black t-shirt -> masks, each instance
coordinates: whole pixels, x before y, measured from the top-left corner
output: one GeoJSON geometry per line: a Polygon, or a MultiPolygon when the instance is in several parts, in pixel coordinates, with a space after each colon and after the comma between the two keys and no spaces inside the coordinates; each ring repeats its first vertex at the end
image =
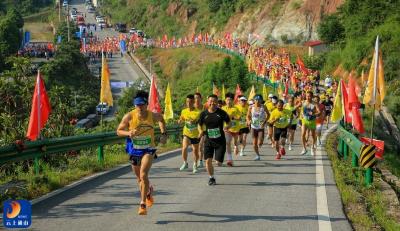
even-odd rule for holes
{"type": "Polygon", "coordinates": [[[327,111],[331,111],[333,107],[333,102],[330,100],[326,101],[323,101],[323,105],[325,106],[325,110],[327,111]]]}
{"type": "Polygon", "coordinates": [[[211,113],[207,110],[203,111],[200,115],[199,124],[201,126],[205,125],[205,132],[206,138],[212,141],[217,142],[225,142],[225,137],[223,129],[224,123],[224,122],[229,123],[230,119],[227,113],[223,110],[219,108],[218,107],[216,111],[212,113],[211,113]]]}

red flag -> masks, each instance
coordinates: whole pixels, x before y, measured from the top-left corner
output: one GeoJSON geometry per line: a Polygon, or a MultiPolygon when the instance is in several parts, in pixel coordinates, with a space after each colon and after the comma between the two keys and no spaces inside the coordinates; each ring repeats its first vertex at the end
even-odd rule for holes
{"type": "Polygon", "coordinates": [[[297,60],[296,62],[299,66],[301,70],[305,75],[309,75],[309,71],[305,66],[304,62],[302,60],[299,56],[297,56],[297,60]]]}
{"type": "Polygon", "coordinates": [[[148,110],[149,110],[156,113],[161,113],[161,108],[158,97],[158,93],[156,84],[155,80],[155,76],[153,74],[151,81],[150,91],[149,95],[149,99],[148,110]]]}
{"type": "Polygon", "coordinates": [[[348,88],[344,81],[343,82],[343,78],[341,81],[342,85],[342,89],[341,87],[342,93],[342,99],[343,111],[345,119],[345,122],[349,123],[353,122],[352,121],[351,111],[349,110],[348,103],[349,99],[348,98],[348,88]]]}
{"type": "Polygon", "coordinates": [[[51,112],[51,108],[43,80],[42,79],[39,71],[38,70],[37,80],[35,86],[32,102],[32,106],[30,118],[27,132],[26,137],[32,140],[36,140],[40,134],[40,130],[43,128],[47,121],[50,113],[51,112]]]}
{"type": "Polygon", "coordinates": [[[241,95],[242,95],[242,94],[239,84],[237,84],[237,85],[234,98],[234,103],[237,104],[238,102],[238,96],[241,95]]]}
{"type": "Polygon", "coordinates": [[[361,134],[365,132],[361,115],[359,109],[361,105],[358,98],[356,91],[356,81],[350,75],[349,79],[348,90],[348,108],[351,112],[351,118],[352,126],[361,134]]]}

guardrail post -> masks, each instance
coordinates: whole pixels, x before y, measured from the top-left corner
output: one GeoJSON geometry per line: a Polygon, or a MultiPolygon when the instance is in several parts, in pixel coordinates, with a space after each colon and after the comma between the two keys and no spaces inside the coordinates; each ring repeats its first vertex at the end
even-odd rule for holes
{"type": "Polygon", "coordinates": [[[356,153],[354,152],[352,152],[352,167],[358,167],[359,166],[358,163],[358,157],[356,153]]]}
{"type": "Polygon", "coordinates": [[[373,180],[373,169],[369,167],[369,168],[366,169],[365,176],[365,182],[366,186],[370,186],[372,184],[373,180]]]}
{"type": "Polygon", "coordinates": [[[345,142],[343,145],[343,156],[344,160],[347,160],[348,154],[348,146],[345,142]]]}
{"type": "Polygon", "coordinates": [[[98,146],[98,161],[102,166],[104,163],[104,153],[103,146],[98,146]]]}
{"type": "Polygon", "coordinates": [[[40,171],[39,161],[39,157],[35,157],[34,160],[34,167],[35,175],[38,175],[40,171]]]}

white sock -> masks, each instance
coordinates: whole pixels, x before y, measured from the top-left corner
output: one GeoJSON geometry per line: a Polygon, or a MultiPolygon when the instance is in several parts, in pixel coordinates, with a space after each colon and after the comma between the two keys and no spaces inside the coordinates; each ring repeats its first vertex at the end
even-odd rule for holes
{"type": "Polygon", "coordinates": [[[210,175],[209,178],[214,178],[214,175],[210,175]]]}
{"type": "Polygon", "coordinates": [[[228,161],[232,161],[232,154],[228,153],[227,154],[227,159],[228,161]]]}

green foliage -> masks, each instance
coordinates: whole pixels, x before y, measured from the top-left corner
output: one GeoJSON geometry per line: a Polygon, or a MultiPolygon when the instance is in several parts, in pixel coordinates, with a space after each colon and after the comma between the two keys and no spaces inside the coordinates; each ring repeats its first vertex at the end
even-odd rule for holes
{"type": "Polygon", "coordinates": [[[325,16],[319,25],[317,30],[320,38],[323,41],[330,44],[339,41],[343,39],[345,35],[344,32],[344,28],[340,21],[338,16],[334,14],[332,15],[325,16]]]}
{"type": "Polygon", "coordinates": [[[270,16],[273,17],[277,17],[280,13],[285,3],[285,0],[276,0],[272,6],[270,13],[270,16]]]}
{"type": "Polygon", "coordinates": [[[325,63],[325,54],[319,54],[321,55],[307,56],[303,56],[303,59],[306,66],[311,69],[316,70],[321,70],[323,66],[325,63]]]}
{"type": "Polygon", "coordinates": [[[10,8],[14,8],[18,9],[21,14],[25,16],[30,14],[39,12],[40,10],[53,4],[54,4],[54,0],[2,0],[0,4],[0,13],[2,8],[6,11],[10,8]]]}
{"type": "Polygon", "coordinates": [[[287,34],[283,34],[282,36],[281,34],[281,40],[284,44],[288,44],[289,42],[288,35],[287,34]]]}
{"type": "Polygon", "coordinates": [[[5,63],[6,58],[11,55],[17,53],[22,38],[20,30],[23,26],[23,20],[21,15],[14,9],[10,9],[5,16],[0,18],[0,74],[7,67],[5,63]]]}
{"type": "MultiPolygon", "coordinates": [[[[386,86],[388,87],[388,97],[385,101],[388,105],[390,111],[397,117],[398,113],[397,105],[392,101],[387,99],[396,99],[400,97],[399,87],[400,83],[399,77],[400,73],[400,55],[395,48],[400,46],[400,11],[398,11],[400,4],[399,0],[382,1],[368,0],[364,1],[354,0],[347,0],[342,6],[335,15],[324,17],[318,30],[321,39],[331,44],[331,50],[326,56],[326,61],[322,72],[328,73],[333,71],[341,64],[346,71],[355,70],[359,73],[363,70],[368,73],[372,57],[376,36],[379,35],[380,39],[380,48],[382,52],[384,65],[386,86]],[[366,65],[360,65],[363,61],[367,63],[366,65]]],[[[399,120],[395,121],[400,125],[399,120]]]]}
{"type": "Polygon", "coordinates": [[[211,12],[215,13],[216,12],[219,10],[222,4],[222,0],[208,0],[208,7],[210,11],[211,12]]]}

